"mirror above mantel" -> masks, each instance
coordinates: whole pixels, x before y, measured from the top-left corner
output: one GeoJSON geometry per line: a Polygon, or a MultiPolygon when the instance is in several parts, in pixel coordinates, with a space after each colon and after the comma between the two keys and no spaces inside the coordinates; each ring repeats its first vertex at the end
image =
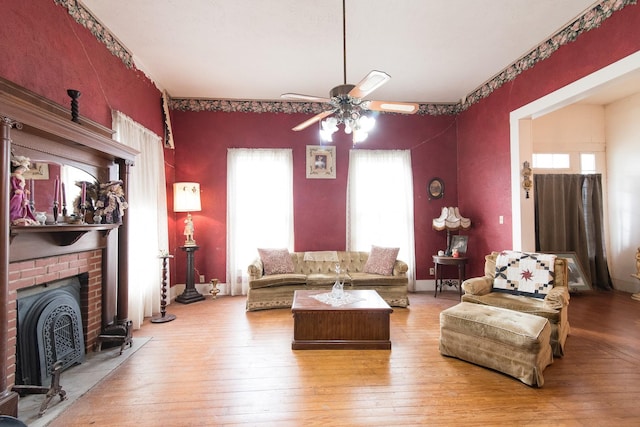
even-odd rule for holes
{"type": "MultiPolygon", "coordinates": [[[[30,169],[22,174],[26,182],[26,186],[30,191],[29,201],[34,214],[44,212],[47,217],[47,224],[53,223],[52,212],[56,183],[58,179],[60,193],[58,197],[60,202],[59,211],[61,215],[60,222],[66,222],[64,216],[68,218],[74,215],[79,215],[79,202],[81,195],[81,181],[91,185],[99,182],[98,178],[86,171],[75,166],[50,162],[31,160],[30,169]]],[[[88,197],[94,200],[95,197],[88,197]]]]}

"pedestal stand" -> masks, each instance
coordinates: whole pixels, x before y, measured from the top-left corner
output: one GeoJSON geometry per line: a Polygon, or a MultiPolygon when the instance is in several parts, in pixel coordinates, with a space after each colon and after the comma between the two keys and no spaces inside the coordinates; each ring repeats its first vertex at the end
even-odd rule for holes
{"type": "Polygon", "coordinates": [[[166,301],[167,293],[166,289],[167,281],[167,258],[173,258],[173,256],[167,253],[163,253],[158,257],[162,258],[162,281],[160,309],[160,316],[154,316],[151,320],[152,323],[163,323],[171,321],[177,318],[172,314],[166,314],[166,301]]]}
{"type": "Polygon", "coordinates": [[[187,304],[203,300],[205,299],[203,295],[198,292],[195,288],[194,277],[194,252],[200,248],[194,245],[192,246],[182,246],[181,249],[186,252],[187,258],[186,285],[184,292],[176,298],[176,301],[182,303],[187,304]]]}

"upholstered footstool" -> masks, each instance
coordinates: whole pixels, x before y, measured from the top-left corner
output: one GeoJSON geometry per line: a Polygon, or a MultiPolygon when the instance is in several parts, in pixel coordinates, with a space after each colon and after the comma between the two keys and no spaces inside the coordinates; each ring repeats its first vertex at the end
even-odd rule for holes
{"type": "Polygon", "coordinates": [[[464,302],[440,312],[440,337],[439,348],[442,355],[454,357],[510,375],[528,385],[540,387],[544,385],[543,370],[554,361],[550,342],[550,325],[547,319],[535,315],[489,306],[464,302]]]}

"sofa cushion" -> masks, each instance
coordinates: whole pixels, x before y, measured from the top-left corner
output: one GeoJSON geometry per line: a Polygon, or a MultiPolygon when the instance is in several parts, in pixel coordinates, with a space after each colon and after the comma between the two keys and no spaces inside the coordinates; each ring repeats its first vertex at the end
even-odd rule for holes
{"type": "Polygon", "coordinates": [[[294,272],[294,266],[288,249],[263,249],[259,248],[258,251],[264,266],[264,271],[265,275],[281,274],[294,272]]]}
{"type": "Polygon", "coordinates": [[[304,285],[306,282],[306,275],[300,274],[289,273],[287,274],[275,274],[263,276],[261,278],[255,279],[250,281],[249,285],[251,289],[255,289],[287,285],[304,285]]]}
{"type": "Polygon", "coordinates": [[[462,301],[501,308],[539,316],[547,319],[552,323],[558,323],[560,320],[560,311],[549,307],[544,300],[525,296],[513,295],[505,293],[494,292],[484,295],[463,294],[462,301]]]}
{"type": "Polygon", "coordinates": [[[378,274],[388,276],[392,275],[394,265],[400,248],[385,248],[372,245],[372,248],[364,268],[364,273],[378,274]]]}
{"type": "Polygon", "coordinates": [[[503,251],[498,256],[496,260],[496,268],[493,286],[493,291],[510,293],[516,295],[524,295],[539,298],[544,298],[554,286],[554,273],[555,255],[548,254],[528,253],[513,251],[503,251]]]}
{"type": "Polygon", "coordinates": [[[357,286],[362,287],[368,284],[373,286],[378,285],[391,285],[406,284],[407,281],[406,276],[386,276],[375,274],[366,273],[350,272],[349,274],[351,281],[352,286],[357,286]]]}

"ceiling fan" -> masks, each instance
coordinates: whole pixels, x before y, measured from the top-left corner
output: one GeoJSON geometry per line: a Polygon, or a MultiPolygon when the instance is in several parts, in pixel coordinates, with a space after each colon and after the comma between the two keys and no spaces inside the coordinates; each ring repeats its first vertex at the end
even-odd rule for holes
{"type": "Polygon", "coordinates": [[[331,141],[331,135],[336,131],[339,124],[345,124],[345,131],[348,135],[353,132],[354,136],[354,143],[360,142],[364,140],[375,123],[374,119],[363,114],[367,111],[391,112],[405,114],[413,114],[417,112],[419,107],[417,103],[365,100],[365,97],[390,80],[391,76],[383,71],[372,70],[356,85],[346,83],[346,27],[345,0],[343,0],[343,67],[344,83],[331,89],[329,98],[293,93],[282,94],[281,98],[292,100],[317,102],[329,104],[330,108],[303,122],[296,126],[291,130],[300,131],[326,118],[321,125],[321,137],[327,141],[331,141]]]}

